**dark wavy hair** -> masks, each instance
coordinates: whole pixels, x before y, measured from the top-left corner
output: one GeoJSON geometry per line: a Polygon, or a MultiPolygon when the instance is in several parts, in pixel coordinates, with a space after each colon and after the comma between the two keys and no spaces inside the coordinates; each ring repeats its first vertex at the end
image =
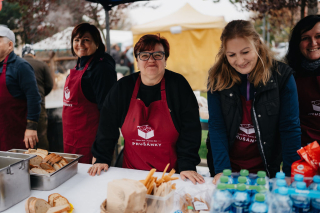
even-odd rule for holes
{"type": "Polygon", "coordinates": [[[320,15],[309,15],[298,22],[292,30],[289,42],[289,46],[288,51],[285,57],[285,61],[295,72],[296,70],[296,75],[299,75],[299,72],[301,72],[301,62],[304,56],[302,54],[299,47],[301,40],[301,35],[306,32],[310,30],[319,22],[320,22],[320,15]]]}
{"type": "Polygon", "coordinates": [[[149,51],[153,50],[156,44],[162,44],[163,48],[164,46],[165,57],[166,61],[169,56],[170,52],[170,47],[168,42],[166,38],[162,37],[160,37],[160,34],[155,35],[153,34],[147,34],[143,36],[142,36],[136,44],[135,43],[134,50],[134,54],[137,59],[137,57],[138,53],[144,51],[149,51]]]}
{"type": "Polygon", "coordinates": [[[82,23],[78,25],[73,29],[71,39],[71,50],[73,55],[76,56],[76,55],[73,48],[73,41],[76,36],[79,36],[79,38],[82,38],[85,33],[88,32],[92,37],[94,42],[98,47],[96,53],[101,53],[105,52],[105,45],[103,44],[100,32],[97,28],[97,27],[88,23],[82,23]]]}

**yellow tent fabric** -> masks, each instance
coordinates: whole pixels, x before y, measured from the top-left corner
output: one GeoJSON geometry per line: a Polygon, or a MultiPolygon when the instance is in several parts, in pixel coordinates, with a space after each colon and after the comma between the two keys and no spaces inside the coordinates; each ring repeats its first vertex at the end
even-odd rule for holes
{"type": "Polygon", "coordinates": [[[190,5],[187,4],[176,12],[161,19],[141,25],[135,26],[132,28],[134,44],[145,34],[153,34],[158,33],[167,39],[170,45],[170,55],[167,62],[167,69],[168,69],[181,74],[188,80],[193,90],[206,90],[206,82],[209,68],[213,65],[220,46],[220,37],[222,30],[226,23],[223,17],[215,17],[201,14],[190,5]],[[181,26],[182,32],[177,34],[173,34],[170,32],[170,28],[176,26],[181,26]]]}

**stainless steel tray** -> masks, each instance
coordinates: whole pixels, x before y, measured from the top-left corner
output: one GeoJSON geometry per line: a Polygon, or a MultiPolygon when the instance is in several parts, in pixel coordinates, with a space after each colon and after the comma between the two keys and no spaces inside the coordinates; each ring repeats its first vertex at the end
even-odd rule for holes
{"type": "MultiPolygon", "coordinates": [[[[65,158],[68,162],[68,164],[60,169],[52,173],[46,175],[44,174],[36,174],[32,173],[30,174],[31,180],[31,189],[35,190],[48,191],[53,189],[59,186],[66,181],[72,177],[77,173],[78,167],[78,163],[79,159],[84,155],[72,154],[55,152],[51,152],[49,153],[54,153],[59,155],[65,158]]],[[[28,150],[18,149],[13,149],[8,151],[8,152],[17,153],[23,153],[27,151],[28,150]]]]}
{"type": "Polygon", "coordinates": [[[30,184],[29,165],[29,160],[36,156],[34,155],[18,154],[14,153],[2,152],[0,150],[0,212],[5,210],[20,202],[26,198],[30,196],[31,192],[30,184]]]}

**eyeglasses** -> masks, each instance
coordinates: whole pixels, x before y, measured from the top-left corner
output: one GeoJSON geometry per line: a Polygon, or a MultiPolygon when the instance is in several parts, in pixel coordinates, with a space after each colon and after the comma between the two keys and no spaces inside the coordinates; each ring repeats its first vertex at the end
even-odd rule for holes
{"type": "Polygon", "coordinates": [[[151,52],[153,53],[146,52],[142,52],[138,53],[139,59],[143,61],[145,61],[149,60],[149,59],[151,56],[152,54],[153,59],[156,60],[162,60],[164,58],[165,54],[165,52],[159,51],[157,52],[151,52]]]}

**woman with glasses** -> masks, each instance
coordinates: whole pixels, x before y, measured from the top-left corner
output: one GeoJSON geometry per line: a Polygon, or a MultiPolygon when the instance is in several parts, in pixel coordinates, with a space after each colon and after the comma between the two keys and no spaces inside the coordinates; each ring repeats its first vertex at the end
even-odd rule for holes
{"type": "Polygon", "coordinates": [[[204,178],[196,172],[196,166],[200,161],[198,153],[201,142],[201,127],[199,119],[198,103],[190,86],[184,77],[181,75],[165,69],[169,53],[169,45],[166,39],[157,35],[143,35],[134,48],[134,52],[138,67],[140,71],[129,76],[123,78],[112,88],[105,101],[101,114],[99,127],[97,137],[92,149],[93,155],[97,159],[95,164],[87,171],[91,175],[99,174],[102,170],[106,171],[110,165],[115,145],[119,137],[119,129],[120,127],[125,141],[124,150],[124,157],[122,167],[131,169],[148,170],[155,168],[159,171],[163,171],[168,163],[170,163],[168,170],[175,169],[179,172],[183,180],[189,179],[194,183],[198,182],[203,184],[204,178]]]}

